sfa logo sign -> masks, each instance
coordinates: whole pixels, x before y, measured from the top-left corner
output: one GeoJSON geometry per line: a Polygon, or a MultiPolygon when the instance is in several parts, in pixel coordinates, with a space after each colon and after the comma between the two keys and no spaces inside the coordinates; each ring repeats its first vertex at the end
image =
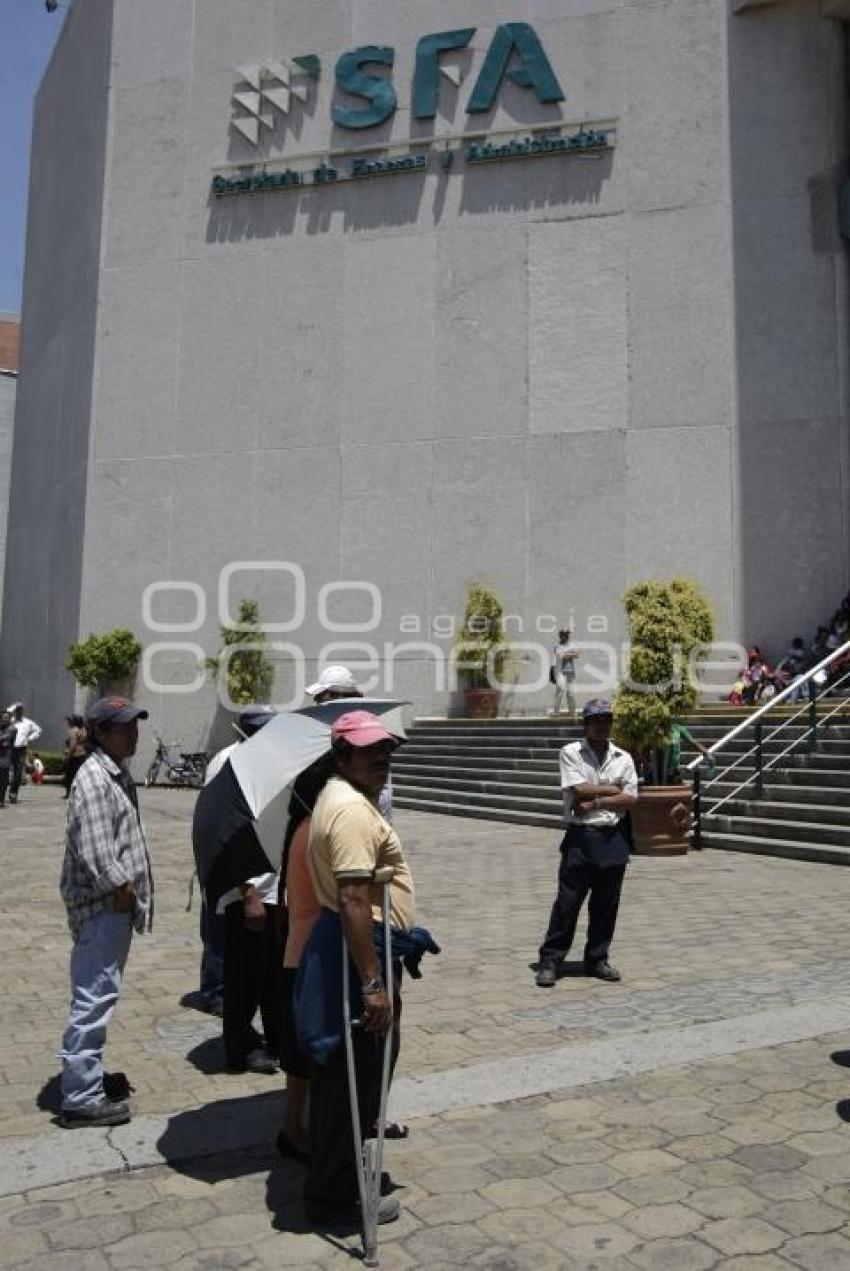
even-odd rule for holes
{"type": "MultiPolygon", "coordinates": [[[[533,91],[542,104],[558,103],[566,97],[536,32],[528,23],[504,23],[496,28],[465,109],[468,115],[485,113],[493,109],[505,77],[523,89],[533,91]]],[[[239,67],[239,73],[247,87],[235,92],[232,99],[242,112],[232,120],[233,126],[254,145],[258,144],[262,128],[273,129],[276,113],[288,114],[294,100],[307,102],[312,81],[321,79],[321,60],[313,54],[263,66],[239,67]]],[[[371,129],[390,119],[397,109],[398,99],[392,76],[396,50],[390,46],[367,45],[342,53],[335,66],[335,84],[339,91],[361,101],[360,105],[332,104],[332,120],[338,127],[351,130],[371,129]]],[[[443,63],[444,56],[467,49],[477,29],[470,27],[425,35],[417,43],[412,91],[411,113],[415,120],[429,120],[437,115],[441,77],[459,87],[463,76],[456,65],[443,63]]]]}

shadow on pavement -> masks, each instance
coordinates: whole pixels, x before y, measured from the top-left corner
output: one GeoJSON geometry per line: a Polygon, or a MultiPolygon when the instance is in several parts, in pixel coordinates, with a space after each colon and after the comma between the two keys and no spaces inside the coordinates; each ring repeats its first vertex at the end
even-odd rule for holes
{"type": "MultiPolygon", "coordinates": [[[[561,963],[557,969],[557,979],[585,977],[585,971],[583,961],[572,960],[561,963]]],[[[536,961],[528,964],[530,970],[536,973],[541,965],[536,961]]]]}
{"type": "MultiPolygon", "coordinates": [[[[273,1217],[272,1226],[276,1231],[298,1234],[312,1233],[342,1253],[346,1253],[355,1260],[363,1261],[359,1241],[353,1246],[345,1240],[343,1235],[317,1230],[306,1221],[302,1201],[302,1189],[306,1170],[304,1165],[293,1161],[282,1161],[278,1158],[269,1172],[266,1187],[266,1205],[273,1217]]],[[[347,1234],[352,1237],[358,1235],[359,1229],[355,1224],[347,1234]]]]}
{"type": "Polygon", "coordinates": [[[207,1075],[223,1073],[227,1071],[226,1058],[222,1038],[218,1036],[204,1040],[185,1054],[187,1059],[197,1070],[207,1075]]]}
{"type": "Polygon", "coordinates": [[[39,1091],[36,1097],[36,1105],[39,1110],[46,1111],[58,1116],[61,1104],[60,1075],[56,1074],[47,1081],[39,1091]]]}
{"type": "Polygon", "coordinates": [[[164,1161],[174,1170],[211,1183],[265,1170],[276,1159],[275,1138],[282,1123],[284,1107],[283,1090],[277,1089],[268,1093],[235,1099],[220,1100],[170,1116],[166,1129],[155,1144],[164,1161]]]}

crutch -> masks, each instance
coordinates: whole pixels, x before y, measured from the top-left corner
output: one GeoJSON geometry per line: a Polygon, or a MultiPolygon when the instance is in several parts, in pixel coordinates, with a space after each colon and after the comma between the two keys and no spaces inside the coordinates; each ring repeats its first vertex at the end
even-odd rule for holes
{"type": "Polygon", "coordinates": [[[382,887],[382,908],[384,939],[384,970],[391,1011],[390,1024],[385,1035],[379,1109],[376,1139],[370,1140],[362,1137],[358,1102],[350,1004],[349,961],[347,942],[343,931],[342,952],[344,1028],[352,1125],[363,1229],[364,1263],[367,1267],[378,1267],[378,1213],[381,1197],[381,1181],[392,1046],[392,1016],[393,1002],[389,884],[393,874],[392,866],[374,870],[373,880],[382,887]]]}

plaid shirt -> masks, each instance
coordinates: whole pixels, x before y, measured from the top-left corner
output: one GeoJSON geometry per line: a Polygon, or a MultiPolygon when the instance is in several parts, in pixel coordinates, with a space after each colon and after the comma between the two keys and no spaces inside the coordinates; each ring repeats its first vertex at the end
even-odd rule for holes
{"type": "Polygon", "coordinates": [[[129,882],[137,896],[133,914],[134,928],[140,932],[150,929],[153,915],[153,881],[149,855],[139,813],[121,783],[130,776],[99,748],[86,761],[78,771],[70,793],[60,891],[67,909],[69,926],[76,940],[85,921],[110,905],[112,892],[129,882]]]}

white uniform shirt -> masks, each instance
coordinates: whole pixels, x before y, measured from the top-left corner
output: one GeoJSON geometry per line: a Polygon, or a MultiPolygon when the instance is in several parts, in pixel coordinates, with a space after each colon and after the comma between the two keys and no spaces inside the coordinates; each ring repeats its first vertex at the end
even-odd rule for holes
{"type": "Polygon", "coordinates": [[[560,753],[560,780],[565,804],[566,824],[606,827],[616,825],[622,818],[624,812],[607,809],[595,809],[581,815],[575,815],[572,810],[574,801],[573,788],[582,785],[618,785],[626,793],[637,797],[638,785],[635,765],[629,753],[609,741],[605,758],[600,762],[588,741],[584,740],[564,745],[560,753]]]}
{"type": "Polygon", "coordinates": [[[564,676],[565,679],[576,679],[576,661],[575,657],[564,657],[565,654],[575,652],[573,645],[569,642],[559,642],[554,648],[554,660],[556,673],[564,676]]]}
{"type": "Polygon", "coordinates": [[[12,720],[12,726],[15,730],[14,748],[22,748],[34,741],[41,735],[41,727],[27,717],[24,717],[19,721],[12,720]]]}

